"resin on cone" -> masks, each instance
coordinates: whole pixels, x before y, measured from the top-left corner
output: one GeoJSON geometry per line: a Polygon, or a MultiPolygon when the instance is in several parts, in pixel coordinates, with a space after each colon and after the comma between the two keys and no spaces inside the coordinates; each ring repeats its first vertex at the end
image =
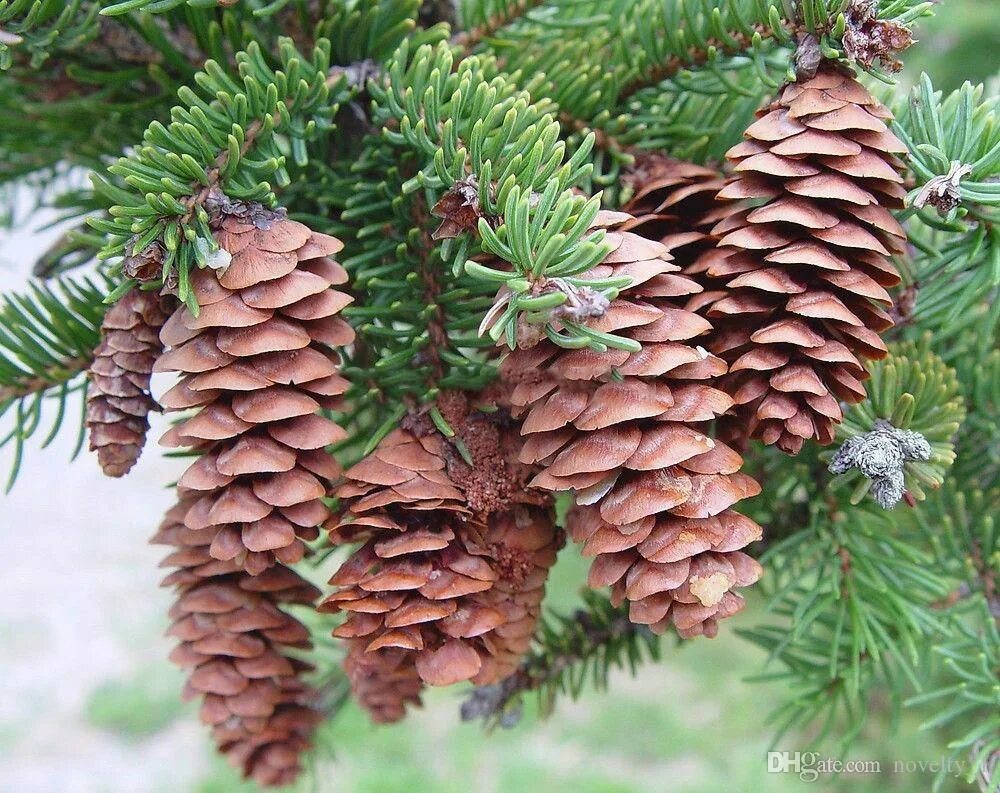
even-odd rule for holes
{"type": "Polygon", "coordinates": [[[86,419],[90,450],[96,452],[103,471],[108,476],[121,477],[130,471],[141,454],[149,427],[149,413],[159,408],[150,391],[150,380],[155,362],[163,348],[158,334],[168,315],[163,306],[166,301],[158,293],[134,289],[125,295],[107,311],[101,327],[101,339],[88,373],[89,380],[86,419]]]}
{"type": "Polygon", "coordinates": [[[592,274],[596,279],[626,275],[633,281],[589,326],[639,342],[641,351],[564,349],[545,339],[528,349],[514,351],[502,365],[502,374],[514,387],[511,398],[525,441],[520,460],[543,469],[531,485],[553,491],[575,491],[578,507],[570,527],[573,538],[584,544],[584,554],[596,557],[589,576],[592,587],[611,586],[614,603],[629,602],[630,618],[660,631],[672,623],[683,636],[715,633],[717,620],[741,609],[743,600],[734,590],[756,582],[762,570],[754,560],[738,550],[760,537],[760,527],[730,508],[740,500],[760,492],[756,481],[739,471],[743,459],[726,445],[705,435],[705,424],[730,409],[733,400],[710,383],[726,372],[726,364],[700,347],[696,339],[711,329],[706,319],[680,307],[678,302],[699,291],[697,284],[679,274],[664,244],[618,228],[633,221],[628,214],[603,212],[594,224],[606,228],[611,251],[592,274]]]}
{"type": "Polygon", "coordinates": [[[724,294],[709,293],[698,305],[717,327],[710,349],[731,364],[722,386],[735,399],[737,431],[793,454],[808,440],[831,444],[842,415],[840,402],[857,403],[866,397],[864,360],[883,358],[887,350],[879,334],[891,326],[889,288],[900,281],[889,256],[905,252],[905,233],[890,210],[902,208],[904,195],[899,157],[906,148],[888,129],[889,114],[850,73],[826,63],[812,79],[786,85],[745,134],[746,140],[727,152],[735,175],[718,198],[747,202],[721,220],[713,230],[720,246],[703,260],[704,272],[719,283],[724,294]]]}
{"type": "Polygon", "coordinates": [[[315,694],[301,679],[311,667],[287,651],[310,649],[308,629],[281,609],[285,604],[312,604],[320,593],[290,569],[276,564],[260,575],[250,576],[233,560],[219,561],[210,554],[205,531],[193,531],[184,524],[185,515],[200,495],[197,491],[182,490],[179,501],[168,513],[153,541],[175,547],[162,566],[176,568],[162,583],[176,588],[179,597],[171,610],[172,625],[167,633],[181,641],[171,654],[171,660],[189,673],[184,698],[201,697],[200,719],[211,728],[218,749],[248,777],[265,786],[283,786],[293,781],[301,769],[300,755],[310,746],[310,737],[321,716],[313,705],[315,694]]]}
{"type": "Polygon", "coordinates": [[[178,309],[165,324],[160,337],[169,348],[158,361],[156,370],[181,372],[181,381],[161,398],[164,409],[197,411],[163,436],[164,446],[190,447],[202,454],[180,479],[179,486],[200,494],[183,518],[188,529],[205,533],[213,559],[235,562],[249,573],[258,574],[277,562],[290,565],[300,560],[329,512],[322,500],[340,469],[323,448],[346,437],[339,425],[317,413],[322,409],[337,409],[348,384],[338,373],[340,360],[334,349],[351,343],[355,337],[350,325],[338,315],[352,298],[330,287],[347,282],[346,272],[330,257],[343,247],[337,239],[317,233],[279,213],[254,206],[251,211],[217,217],[217,243],[233,257],[225,271],[197,270],[190,285],[201,309],[196,317],[186,306],[178,309]]]}

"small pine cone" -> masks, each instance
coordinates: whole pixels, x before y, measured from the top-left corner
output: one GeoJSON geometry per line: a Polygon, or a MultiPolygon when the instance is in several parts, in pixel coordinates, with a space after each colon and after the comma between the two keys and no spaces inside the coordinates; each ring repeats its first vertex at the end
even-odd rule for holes
{"type": "MultiPolygon", "coordinates": [[[[321,604],[321,610],[346,612],[346,620],[333,633],[338,637],[364,643],[364,655],[408,652],[420,681],[432,685],[448,685],[465,680],[490,683],[505,669],[527,622],[536,619],[545,570],[555,561],[558,533],[544,508],[518,505],[510,516],[499,512],[486,525],[471,519],[461,491],[447,475],[445,443],[438,434],[419,435],[402,428],[389,435],[371,455],[346,472],[347,481],[337,492],[345,507],[344,516],[329,526],[333,543],[365,540],[329,581],[337,589],[321,604]]],[[[371,661],[377,667],[391,662],[371,661]]]]}
{"type": "Polygon", "coordinates": [[[550,510],[524,505],[493,516],[481,537],[475,537],[467,547],[470,552],[487,559],[498,576],[492,587],[469,597],[472,601],[500,612],[504,618],[504,623],[481,637],[483,667],[473,681],[478,685],[488,685],[499,681],[514,673],[531,644],[540,615],[549,570],[556,560],[557,551],[563,545],[563,536],[555,529],[550,510]]]}
{"type": "Polygon", "coordinates": [[[826,63],[811,80],[787,85],[746,132],[747,140],[728,151],[736,175],[719,194],[719,198],[749,202],[726,216],[713,230],[720,244],[705,264],[705,272],[720,283],[727,294],[703,302],[703,308],[717,329],[710,349],[730,363],[730,373],[721,386],[734,398],[743,432],[794,455],[808,439],[829,445],[843,416],[839,402],[856,403],[865,399],[863,359],[879,359],[887,354],[879,333],[891,326],[889,288],[900,280],[888,257],[905,251],[905,233],[889,210],[904,205],[900,155],[907,149],[886,127],[890,115],[851,74],[826,63]]]}
{"type": "Polygon", "coordinates": [[[333,347],[351,344],[355,333],[338,314],[352,299],[330,287],[347,281],[344,268],[328,257],[341,249],[341,242],[253,204],[237,214],[223,214],[216,238],[223,249],[232,254],[232,262],[223,273],[200,269],[191,277],[192,289],[201,308],[197,318],[183,305],[166,322],[160,337],[169,350],[158,361],[156,370],[182,372],[181,381],[160,400],[167,410],[199,409],[196,414],[172,428],[161,441],[164,446],[193,448],[202,455],[180,478],[180,486],[201,493],[184,518],[188,529],[204,532],[212,557],[224,561],[235,560],[245,571],[256,575],[276,563],[293,564],[300,560],[329,512],[322,500],[340,469],[323,448],[346,436],[336,423],[317,414],[320,409],[337,409],[348,384],[338,373],[340,360],[333,347]]]}
{"type": "Polygon", "coordinates": [[[424,684],[417,673],[413,654],[404,649],[387,649],[376,652],[366,652],[367,640],[361,639],[348,641],[348,651],[343,663],[355,699],[368,713],[372,721],[379,724],[395,723],[405,717],[407,705],[420,706],[424,684]]]}
{"type": "Polygon", "coordinates": [[[171,654],[171,661],[190,672],[184,693],[186,699],[202,696],[201,720],[210,727],[219,750],[248,777],[263,785],[281,786],[290,783],[300,771],[300,756],[310,745],[310,736],[322,716],[311,704],[316,695],[301,679],[311,666],[286,653],[286,648],[310,649],[308,629],[280,608],[286,604],[312,604],[320,593],[290,569],[277,564],[258,576],[247,575],[234,560],[220,561],[211,556],[203,531],[193,531],[183,524],[185,516],[199,495],[196,491],[182,491],[179,503],[169,511],[153,541],[175,547],[162,566],[177,568],[162,583],[177,588],[178,598],[170,613],[173,621],[168,633],[182,641],[171,654]]]}
{"type": "Polygon", "coordinates": [[[149,427],[148,414],[159,408],[149,392],[150,380],[155,361],[162,350],[158,332],[168,317],[158,293],[135,289],[123,296],[106,314],[101,327],[101,339],[88,373],[89,381],[86,418],[90,451],[96,451],[103,471],[108,476],[121,477],[130,471],[140,456],[149,427]]]}
{"type": "Polygon", "coordinates": [[[730,588],[749,584],[761,574],[758,564],[740,554],[726,578],[712,575],[710,588],[700,584],[716,555],[737,550],[760,536],[760,527],[729,508],[761,490],[752,478],[739,472],[743,460],[730,447],[705,435],[703,425],[730,409],[733,400],[706,382],[726,373],[726,365],[691,341],[711,328],[707,321],[673,303],[700,290],[692,280],[677,274],[664,245],[615,227],[632,219],[620,213],[604,213],[598,221],[612,227],[605,238],[614,249],[592,275],[598,278],[629,275],[634,281],[590,327],[640,342],[641,352],[566,350],[545,339],[531,349],[514,351],[501,366],[504,377],[515,385],[511,397],[525,440],[520,461],[543,469],[530,484],[550,491],[575,490],[582,515],[575,521],[574,536],[585,543],[584,553],[595,558],[590,581],[593,586],[612,585],[616,598],[630,600],[630,618],[660,630],[672,621],[684,635],[714,632],[714,619],[734,612],[742,602],[730,588]],[[656,546],[671,546],[661,554],[656,546]]]}

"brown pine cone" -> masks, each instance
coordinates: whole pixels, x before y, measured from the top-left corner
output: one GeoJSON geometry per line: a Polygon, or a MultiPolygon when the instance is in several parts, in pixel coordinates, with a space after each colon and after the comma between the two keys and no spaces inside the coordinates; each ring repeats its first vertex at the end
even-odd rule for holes
{"type": "MultiPolygon", "coordinates": [[[[711,233],[716,225],[741,205],[737,202],[717,200],[716,195],[726,184],[726,178],[716,170],[657,154],[650,154],[637,159],[636,165],[622,180],[632,191],[632,198],[621,208],[635,217],[619,227],[663,243],[684,275],[697,283],[703,290],[691,298],[693,310],[728,294],[723,288],[723,283],[709,276],[706,271],[713,257],[705,255],[716,247],[717,239],[711,233]]],[[[705,336],[710,341],[711,333],[705,336]]]]}
{"type": "Polygon", "coordinates": [[[683,635],[714,634],[716,619],[738,610],[743,601],[731,589],[752,583],[760,574],[759,564],[735,550],[760,537],[760,527],[729,508],[761,490],[752,478],[739,472],[743,460],[730,447],[705,435],[704,424],[728,410],[733,400],[707,382],[725,373],[725,364],[692,341],[711,328],[708,322],[673,302],[700,291],[695,282],[677,274],[664,245],[616,228],[632,219],[621,213],[601,213],[598,223],[610,227],[606,239],[614,248],[592,275],[596,278],[630,276],[634,282],[589,326],[640,342],[641,352],[566,350],[545,339],[531,349],[514,351],[502,365],[502,376],[515,385],[511,398],[525,441],[520,460],[543,468],[531,485],[553,491],[574,490],[581,510],[573,524],[573,537],[585,543],[584,554],[596,556],[590,581],[593,586],[611,585],[616,602],[631,601],[630,618],[662,631],[671,620],[683,635]],[[730,564],[717,571],[716,555],[730,564]]]}
{"type": "Polygon", "coordinates": [[[889,288],[900,280],[888,257],[905,251],[905,233],[889,210],[903,207],[902,164],[897,156],[907,149],[887,128],[888,113],[848,71],[826,63],[812,79],[787,85],[746,132],[746,140],[727,153],[736,174],[718,198],[748,202],[715,225],[719,247],[702,259],[705,273],[720,284],[725,296],[708,295],[701,305],[717,328],[710,349],[730,363],[730,373],[721,385],[736,401],[738,421],[743,432],[794,455],[809,438],[829,445],[843,416],[839,402],[856,403],[866,398],[864,359],[884,358],[887,350],[878,334],[891,326],[889,288]]]}
{"type": "Polygon", "coordinates": [[[125,295],[107,311],[101,326],[101,339],[88,373],[89,381],[86,419],[90,450],[97,452],[99,462],[106,476],[120,477],[129,472],[140,456],[149,427],[148,414],[159,407],[149,392],[150,380],[155,361],[162,350],[158,332],[168,317],[164,307],[165,300],[156,293],[134,289],[125,295]]]}
{"type": "Polygon", "coordinates": [[[558,533],[544,508],[525,505],[515,506],[511,515],[497,513],[484,524],[471,518],[463,493],[447,474],[445,441],[437,434],[419,435],[401,428],[384,439],[374,453],[346,472],[347,482],[336,491],[345,509],[344,516],[329,526],[333,543],[364,540],[329,582],[337,588],[321,605],[321,610],[346,613],[345,622],[334,631],[334,636],[364,642],[364,654],[408,651],[419,679],[430,685],[447,685],[464,680],[491,682],[507,667],[527,623],[535,620],[546,571],[555,560],[558,533]]]}
{"type": "Polygon", "coordinates": [[[166,322],[160,337],[169,350],[158,360],[156,371],[181,371],[181,382],[160,399],[166,410],[198,409],[196,414],[172,428],[161,441],[165,446],[190,447],[202,454],[180,479],[181,487],[201,493],[184,518],[188,529],[205,532],[213,558],[233,561],[253,575],[276,563],[297,563],[329,513],[322,500],[340,469],[323,448],[346,436],[336,423],[317,414],[320,409],[337,409],[348,384],[339,374],[339,357],[331,348],[352,343],[353,329],[337,315],[352,298],[329,287],[346,282],[346,271],[329,257],[341,249],[341,242],[255,205],[222,217],[217,234],[218,243],[233,256],[231,265],[222,273],[199,269],[192,277],[192,289],[201,308],[197,318],[183,306],[166,322]]]}
{"type": "Polygon", "coordinates": [[[355,699],[368,713],[372,721],[379,724],[395,723],[405,717],[407,705],[418,706],[422,704],[420,695],[424,685],[416,671],[413,654],[404,649],[386,649],[376,652],[366,652],[367,639],[348,640],[348,651],[343,663],[355,699]]]}
{"type": "Polygon", "coordinates": [[[310,649],[308,629],[280,608],[286,604],[312,604],[320,593],[290,569],[277,564],[258,576],[247,575],[233,560],[219,561],[210,555],[204,531],[193,531],[184,525],[184,517],[200,494],[183,490],[178,503],[169,511],[153,541],[176,548],[162,565],[177,568],[162,582],[177,589],[179,598],[169,613],[173,621],[168,633],[182,641],[171,654],[172,661],[189,672],[184,698],[202,697],[201,720],[210,727],[218,748],[246,775],[263,785],[281,786],[290,783],[300,771],[300,756],[310,745],[310,736],[322,716],[311,704],[316,694],[302,681],[302,674],[312,667],[287,653],[285,648],[310,649]]]}

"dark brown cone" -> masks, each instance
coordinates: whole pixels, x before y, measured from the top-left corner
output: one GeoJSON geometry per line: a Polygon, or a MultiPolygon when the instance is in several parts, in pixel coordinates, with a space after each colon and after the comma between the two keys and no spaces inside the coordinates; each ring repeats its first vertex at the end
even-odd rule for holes
{"type": "Polygon", "coordinates": [[[336,493],[346,509],[342,518],[330,524],[332,542],[364,541],[330,580],[336,590],[321,604],[321,610],[346,613],[346,619],[333,635],[364,644],[363,656],[388,654],[388,659],[371,659],[370,666],[406,668],[395,654],[406,652],[420,681],[430,685],[447,685],[465,680],[493,682],[508,669],[522,633],[535,619],[546,572],[555,559],[559,536],[545,508],[523,504],[479,522],[468,509],[464,495],[448,474],[448,451],[442,436],[400,429],[385,438],[374,453],[346,473],[347,481],[336,493]]]}
{"type": "Polygon", "coordinates": [[[160,399],[166,410],[198,409],[194,415],[171,429],[160,442],[168,447],[191,447],[202,455],[181,477],[180,486],[200,494],[183,519],[190,530],[202,533],[212,557],[221,561],[232,561],[253,575],[276,563],[293,564],[301,559],[329,512],[322,500],[340,469],[323,448],[346,436],[336,423],[317,414],[320,409],[337,409],[348,384],[338,373],[340,360],[333,348],[352,343],[355,333],[338,314],[352,298],[330,287],[347,281],[345,270],[329,257],[343,247],[335,238],[312,232],[305,226],[255,206],[238,215],[223,215],[217,230],[217,242],[233,256],[231,265],[222,273],[199,269],[192,277],[192,288],[201,308],[198,318],[182,306],[168,320],[160,336],[169,349],[158,361],[156,371],[180,371],[182,381],[160,399]]]}
{"type": "Polygon", "coordinates": [[[575,490],[580,510],[574,522],[574,538],[584,542],[584,555],[596,556],[589,581],[594,586],[610,586],[617,602],[630,601],[630,618],[662,631],[672,621],[682,635],[715,634],[715,620],[738,610],[743,600],[731,590],[752,583],[760,576],[760,565],[736,551],[760,536],[760,527],[730,509],[737,501],[760,492],[756,481],[738,471],[743,461],[735,451],[705,435],[704,425],[730,408],[733,400],[708,383],[726,372],[725,363],[700,348],[694,340],[711,329],[708,322],[675,302],[700,291],[696,283],[678,274],[664,245],[618,228],[632,218],[622,213],[601,213],[598,224],[609,228],[606,239],[614,248],[592,275],[596,278],[629,275],[634,281],[590,327],[640,342],[641,352],[564,350],[546,339],[530,349],[514,351],[502,365],[502,374],[514,387],[511,397],[524,439],[521,462],[543,468],[530,484],[549,491],[575,490]],[[732,564],[725,578],[713,575],[709,586],[704,580],[716,554],[732,564]],[[669,552],[657,553],[651,544],[670,545],[669,552]]]}
{"type": "Polygon", "coordinates": [[[728,152],[736,176],[717,195],[722,200],[746,201],[714,226],[720,247],[700,257],[704,274],[718,282],[725,294],[710,292],[689,305],[704,312],[717,327],[710,349],[730,364],[730,372],[721,385],[734,399],[740,431],[791,454],[797,453],[806,439],[829,445],[842,418],[841,402],[856,403],[865,399],[866,359],[884,358],[887,349],[878,335],[892,325],[888,288],[900,281],[889,257],[905,251],[905,233],[890,211],[902,207],[904,194],[898,156],[906,148],[886,127],[891,116],[852,75],[826,63],[811,80],[787,85],[744,135],[748,139],[728,152]]]}
{"type": "Polygon", "coordinates": [[[279,786],[292,782],[300,770],[300,754],[310,746],[310,736],[322,716],[311,704],[316,694],[302,681],[302,674],[312,667],[286,652],[290,647],[299,650],[311,648],[306,627],[282,610],[285,604],[312,604],[320,593],[290,569],[277,564],[258,576],[247,575],[233,560],[221,561],[212,558],[203,532],[189,530],[182,521],[199,494],[182,490],[179,502],[168,513],[153,541],[175,547],[162,566],[176,568],[162,583],[176,588],[179,597],[170,613],[173,622],[167,633],[181,640],[170,658],[189,673],[184,698],[202,697],[200,719],[210,727],[219,750],[248,777],[262,785],[279,786]]]}
{"type": "Polygon", "coordinates": [[[96,451],[104,474],[114,477],[124,476],[136,464],[144,445],[149,427],[148,414],[159,407],[149,392],[150,380],[155,361],[162,350],[158,332],[168,316],[158,293],[135,289],[125,295],[107,311],[101,327],[101,338],[88,374],[89,381],[86,418],[90,451],[96,451]]]}

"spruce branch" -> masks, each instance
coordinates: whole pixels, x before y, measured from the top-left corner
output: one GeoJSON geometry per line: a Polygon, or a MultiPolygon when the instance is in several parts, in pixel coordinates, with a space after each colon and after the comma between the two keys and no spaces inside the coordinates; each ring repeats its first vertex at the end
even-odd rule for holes
{"type": "Polygon", "coordinates": [[[451,43],[468,55],[479,45],[493,36],[504,27],[513,23],[534,8],[543,4],[543,0],[465,0],[460,3],[459,16],[464,29],[452,36],[451,43]]]}
{"type": "Polygon", "coordinates": [[[208,266],[208,258],[219,250],[211,233],[205,203],[214,194],[274,207],[277,199],[269,177],[280,187],[290,182],[278,134],[289,137],[292,157],[301,166],[308,160],[305,141],[330,128],[338,106],[350,95],[343,73],[336,76],[334,92],[329,84],[329,44],[321,40],[309,60],[302,57],[288,38],[281,42],[281,70],[271,69],[260,46],[254,42],[236,57],[239,79],[235,80],[218,64],[211,60],[196,80],[200,91],[185,87],[177,93],[184,104],[174,107],[168,127],[156,121],[145,132],[143,143],[131,157],[123,158],[108,169],[123,187],[94,175],[94,190],[110,202],[111,221],[91,220],[93,228],[108,235],[109,241],[100,254],[102,258],[134,254],[156,239],[166,248],[162,278],[177,277],[179,298],[191,303],[188,281],[192,266],[208,266]]]}

